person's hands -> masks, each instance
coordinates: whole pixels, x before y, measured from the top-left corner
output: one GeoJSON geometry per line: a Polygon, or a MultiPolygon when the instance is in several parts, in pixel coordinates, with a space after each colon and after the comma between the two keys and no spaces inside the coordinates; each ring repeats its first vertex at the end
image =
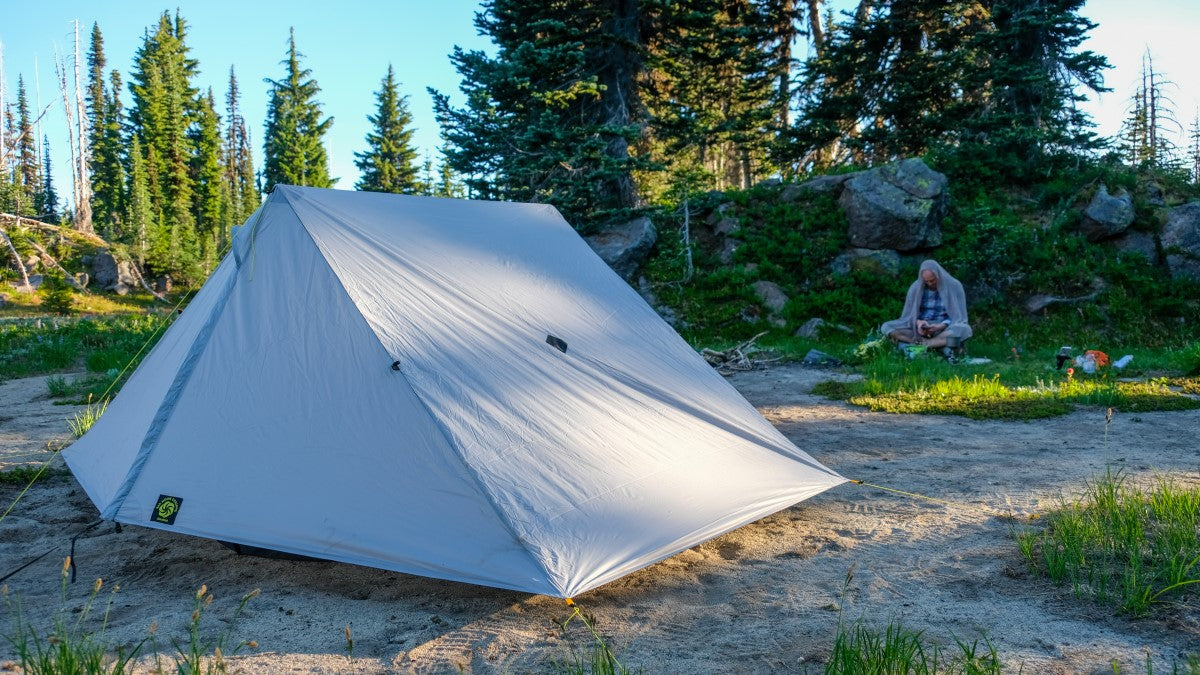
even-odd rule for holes
{"type": "Polygon", "coordinates": [[[917,331],[920,336],[928,337],[927,332],[929,326],[928,322],[922,320],[918,320],[916,324],[917,331]]]}

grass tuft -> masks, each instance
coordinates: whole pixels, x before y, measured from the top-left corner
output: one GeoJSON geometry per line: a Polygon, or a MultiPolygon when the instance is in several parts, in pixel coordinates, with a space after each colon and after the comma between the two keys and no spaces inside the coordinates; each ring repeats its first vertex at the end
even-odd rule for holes
{"type": "Polygon", "coordinates": [[[1016,532],[1017,546],[1033,573],[1043,574],[1058,585],[1070,584],[1076,597],[1089,598],[1135,617],[1148,615],[1154,606],[1194,594],[1200,584],[1200,488],[1182,486],[1163,478],[1151,491],[1144,491],[1128,486],[1122,474],[1110,471],[1088,483],[1083,497],[1041,518],[1043,527],[1016,532]]]}

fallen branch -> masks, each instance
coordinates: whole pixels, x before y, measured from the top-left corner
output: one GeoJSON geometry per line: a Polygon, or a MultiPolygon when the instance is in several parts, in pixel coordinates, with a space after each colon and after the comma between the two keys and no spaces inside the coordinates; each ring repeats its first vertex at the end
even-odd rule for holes
{"type": "Polygon", "coordinates": [[[701,356],[722,375],[728,375],[735,372],[750,371],[778,359],[762,360],[756,360],[749,357],[754,350],[753,343],[768,332],[763,331],[746,341],[730,349],[722,351],[705,348],[701,350],[701,356]]]}
{"type": "Polygon", "coordinates": [[[63,227],[47,223],[26,217],[22,217],[7,213],[0,213],[0,223],[10,222],[18,226],[27,227],[54,233],[63,236],[75,237],[102,248],[110,248],[110,244],[104,239],[96,234],[63,227]]]}
{"type": "Polygon", "coordinates": [[[154,297],[161,302],[167,303],[168,301],[164,295],[157,292],[148,285],[143,276],[137,268],[137,265],[130,264],[130,270],[137,279],[141,286],[154,297]]]}
{"type": "Polygon", "coordinates": [[[36,242],[31,240],[29,242],[42,256],[44,260],[48,260],[58,269],[66,283],[82,293],[89,293],[85,287],[52,256],[40,245],[36,242]]]}

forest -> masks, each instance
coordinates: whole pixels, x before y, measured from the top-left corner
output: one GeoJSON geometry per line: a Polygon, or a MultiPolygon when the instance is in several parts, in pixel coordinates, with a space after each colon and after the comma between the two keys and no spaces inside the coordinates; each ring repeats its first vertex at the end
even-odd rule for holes
{"type": "MultiPolygon", "coordinates": [[[[1077,237],[1077,203],[1084,203],[1099,186],[1128,190],[1142,206],[1147,180],[1174,205],[1200,196],[1200,117],[1174,137],[1167,128],[1180,125],[1149,53],[1121,134],[1102,138],[1077,103],[1102,90],[1106,58],[1080,47],[1095,25],[1082,15],[1083,0],[860,0],[851,11],[835,11],[820,0],[590,0],[574,3],[489,0],[476,16],[475,28],[495,45],[491,53],[458,49],[448,56],[461,76],[462,105],[431,89],[442,141],[437,162],[422,158],[413,141],[408,101],[389,65],[367,115],[372,127],[355,156],[361,190],[553,204],[584,235],[645,215],[651,216],[662,235],[645,273],[664,301],[690,317],[684,328],[733,338],[754,328],[701,316],[724,302],[754,302],[705,291],[744,274],[744,265],[723,265],[679,235],[681,223],[722,201],[740,201],[746,240],[759,240],[732,262],[745,263],[749,256],[797,261],[755,273],[776,276],[795,296],[790,316],[846,295],[842,313],[874,320],[874,297],[900,286],[817,274],[803,252],[831,249],[839,240],[837,217],[795,213],[749,217],[765,207],[757,189],[919,157],[949,178],[953,199],[938,257],[949,259],[964,276],[1004,276],[999,293],[1075,293],[1097,274],[1143,278],[1157,304],[1147,309],[1152,321],[1196,315],[1189,282],[1173,280],[1154,262],[1136,270],[1077,237]],[[683,286],[671,283],[684,250],[699,274],[683,286]],[[777,250],[801,232],[813,245],[801,251],[777,250]]],[[[19,281],[30,238],[15,216],[97,235],[148,279],[166,276],[186,287],[198,286],[221,258],[233,227],[245,221],[275,183],[332,187],[323,137],[332,121],[319,104],[319,74],[306,67],[293,33],[270,90],[261,147],[253,146],[234,66],[222,96],[197,88],[186,17],[177,9],[149,24],[128,72],[111,66],[100,24],[76,38],[75,54],[57,69],[71,133],[70,199],[51,179],[51,147],[35,133],[39,111],[32,108],[24,74],[0,93],[0,209],[10,261],[2,274],[19,281]]],[[[1163,217],[1141,208],[1134,228],[1153,234],[1163,217]]]]}

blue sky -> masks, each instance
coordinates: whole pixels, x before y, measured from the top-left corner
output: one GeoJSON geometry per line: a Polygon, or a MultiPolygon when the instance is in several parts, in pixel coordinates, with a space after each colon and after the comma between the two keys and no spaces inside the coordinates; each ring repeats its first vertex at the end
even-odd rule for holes
{"type": "MultiPolygon", "coordinates": [[[[335,119],[327,139],[332,175],[342,178],[336,187],[351,189],[357,177],[352,153],[362,151],[376,92],[390,62],[395,68],[402,92],[408,95],[419,146],[435,156],[439,140],[427,86],[452,94],[457,103],[459,77],[447,58],[455,45],[470,49],[488,49],[489,41],[477,35],[472,20],[480,4],[472,0],[395,0],[388,2],[345,0],[337,3],[207,0],[178,0],[170,6],[143,0],[0,0],[0,17],[21,17],[0,24],[6,99],[13,100],[18,73],[25,77],[31,105],[36,102],[35,63],[42,104],[56,103],[43,120],[43,132],[50,137],[59,194],[69,194],[65,122],[53,68],[56,50],[68,58],[73,47],[72,19],[79,19],[84,51],[93,22],[100,23],[110,68],[119,68],[126,80],[144,31],[156,24],[161,11],[178,7],[189,26],[188,43],[200,65],[199,86],[212,88],[222,110],[230,66],[234,66],[243,94],[242,107],[256,146],[255,164],[259,163],[268,90],[263,78],[281,79],[289,27],[295,27],[297,44],[322,91],[319,97],[325,113],[335,119]]],[[[1106,83],[1115,90],[1084,105],[1104,134],[1116,133],[1137,81],[1142,55],[1149,47],[1158,70],[1174,83],[1166,90],[1185,129],[1200,106],[1200,69],[1193,67],[1197,31],[1200,27],[1200,3],[1196,0],[1087,0],[1083,14],[1100,24],[1085,47],[1106,55],[1115,67],[1106,74],[1106,83]]],[[[834,8],[855,3],[834,0],[834,8]]]]}

